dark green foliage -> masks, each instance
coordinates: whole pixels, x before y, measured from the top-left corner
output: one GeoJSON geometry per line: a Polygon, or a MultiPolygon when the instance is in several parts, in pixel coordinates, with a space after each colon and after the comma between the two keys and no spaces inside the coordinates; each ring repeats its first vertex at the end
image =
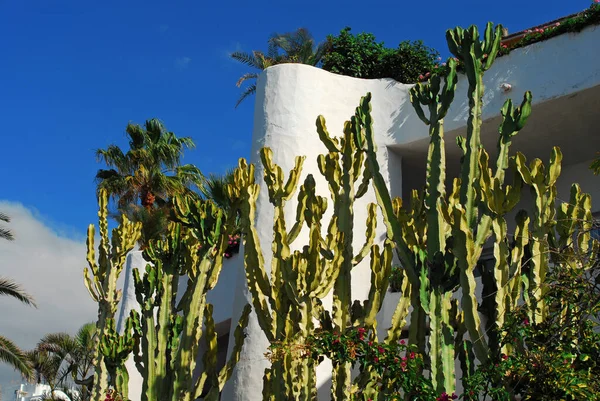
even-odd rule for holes
{"type": "Polygon", "coordinates": [[[393,266],[392,268],[390,277],[389,282],[390,292],[401,292],[402,283],[404,278],[402,267],[398,266],[393,266]]]}
{"type": "Polygon", "coordinates": [[[513,395],[520,394],[522,400],[600,400],[600,325],[598,324],[600,315],[600,268],[596,265],[588,270],[563,268],[550,271],[548,275],[548,292],[547,299],[550,311],[548,318],[542,323],[536,324],[529,320],[527,310],[523,307],[513,314],[503,327],[502,340],[512,351],[510,356],[499,355],[487,364],[479,368],[474,376],[467,381],[468,385],[465,391],[465,400],[511,400],[513,395]]]}
{"type": "Polygon", "coordinates": [[[354,35],[350,32],[351,28],[347,27],[342,30],[338,36],[329,35],[327,39],[327,49],[323,58],[323,63],[322,68],[328,71],[343,75],[361,78],[372,78],[375,73],[381,56],[385,49],[383,43],[376,42],[374,35],[369,33],[361,33],[354,35]]]}
{"type": "Polygon", "coordinates": [[[418,81],[420,75],[433,71],[438,61],[439,55],[437,51],[424,45],[421,41],[411,42],[407,41],[401,42],[397,48],[386,48],[382,42],[377,42],[373,34],[367,33],[352,34],[349,27],[345,27],[337,36],[329,35],[325,54],[323,58],[323,69],[335,73],[360,78],[392,78],[403,83],[414,83],[418,81]]]}

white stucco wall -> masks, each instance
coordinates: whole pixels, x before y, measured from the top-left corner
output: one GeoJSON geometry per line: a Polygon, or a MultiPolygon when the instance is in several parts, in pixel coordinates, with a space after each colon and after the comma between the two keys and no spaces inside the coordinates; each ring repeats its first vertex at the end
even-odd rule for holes
{"type": "MultiPolygon", "coordinates": [[[[295,155],[307,155],[302,176],[314,174],[319,194],[328,195],[327,187],[317,168],[316,155],[327,152],[316,134],[315,121],[318,115],[324,115],[331,135],[339,136],[344,122],[353,114],[361,96],[371,91],[374,126],[380,164],[394,195],[400,195],[402,173],[412,174],[408,171],[401,172],[401,158],[388,151],[388,147],[417,141],[427,137],[427,129],[414,113],[408,98],[409,85],[400,84],[390,79],[366,80],[340,76],[310,66],[295,64],[286,64],[268,68],[259,78],[257,87],[251,160],[257,167],[257,179],[261,186],[261,192],[257,204],[257,223],[267,269],[270,264],[273,213],[262,178],[263,173],[258,152],[264,146],[274,149],[274,160],[287,173],[293,167],[295,155]]],[[[600,52],[594,51],[600,38],[600,28],[591,27],[578,34],[567,34],[514,51],[508,56],[499,58],[486,76],[485,82],[487,90],[484,100],[484,120],[497,116],[505,100],[510,96],[518,105],[525,90],[534,92],[534,105],[592,87],[600,85],[600,52]],[[512,91],[506,94],[499,86],[504,83],[512,84],[512,91]]],[[[264,357],[268,344],[254,316],[251,316],[243,352],[232,379],[225,388],[223,399],[238,401],[258,401],[262,399],[262,375],[269,362],[264,357]]],[[[444,123],[448,132],[465,126],[468,108],[466,97],[467,80],[460,79],[454,103],[444,123]]],[[[368,266],[363,263],[353,271],[353,297],[363,300],[367,294],[370,276],[368,266]]],[[[239,269],[232,324],[236,323],[244,305],[251,300],[245,282],[243,272],[239,269]]],[[[355,211],[356,245],[362,242],[366,203],[376,201],[370,193],[357,202],[355,211]]],[[[582,175],[590,176],[583,165],[567,169],[561,182],[572,182],[582,175]]],[[[384,328],[395,308],[394,297],[390,297],[384,305],[381,314],[384,328]]],[[[319,382],[326,386],[330,371],[327,367],[319,371],[319,382]]],[[[287,204],[287,217],[293,218],[296,205],[294,199],[287,204]]],[[[307,238],[300,236],[295,243],[304,244],[307,238]]],[[[379,224],[379,234],[383,236],[383,226],[379,224]]]]}

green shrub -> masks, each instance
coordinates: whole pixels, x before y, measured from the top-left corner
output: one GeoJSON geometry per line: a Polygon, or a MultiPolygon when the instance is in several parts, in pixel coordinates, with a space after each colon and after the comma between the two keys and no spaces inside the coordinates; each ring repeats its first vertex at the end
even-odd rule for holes
{"type": "Polygon", "coordinates": [[[422,41],[402,41],[397,48],[386,48],[382,42],[377,42],[374,34],[366,33],[352,34],[349,27],[345,27],[337,36],[329,35],[327,39],[327,46],[322,65],[323,69],[335,73],[354,77],[371,79],[380,78],[392,78],[403,83],[417,83],[420,75],[433,71],[439,60],[439,53],[435,50],[424,45],[422,41]]]}

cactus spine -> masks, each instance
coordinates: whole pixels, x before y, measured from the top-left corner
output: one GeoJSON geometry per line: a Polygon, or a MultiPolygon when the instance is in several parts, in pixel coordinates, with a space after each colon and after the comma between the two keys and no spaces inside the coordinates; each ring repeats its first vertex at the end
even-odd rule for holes
{"type": "Polygon", "coordinates": [[[88,226],[87,239],[87,256],[88,268],[84,269],[84,283],[93,300],[98,303],[98,319],[96,325],[96,334],[94,342],[94,364],[95,368],[94,379],[91,395],[91,400],[102,400],[108,388],[108,372],[103,351],[109,338],[114,334],[114,315],[122,294],[116,287],[117,280],[124,266],[127,253],[133,249],[141,234],[141,225],[137,223],[132,223],[124,215],[121,224],[112,231],[112,238],[109,238],[108,225],[108,193],[104,190],[99,191],[99,219],[100,241],[98,249],[98,259],[96,259],[96,250],[94,241],[95,231],[94,225],[88,226]]]}

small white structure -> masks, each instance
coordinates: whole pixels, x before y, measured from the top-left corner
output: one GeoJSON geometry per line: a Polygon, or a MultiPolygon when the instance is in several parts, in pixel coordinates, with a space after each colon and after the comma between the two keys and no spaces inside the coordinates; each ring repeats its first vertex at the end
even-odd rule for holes
{"type": "MultiPolygon", "coordinates": [[[[327,152],[316,134],[315,121],[318,115],[325,116],[329,130],[334,136],[340,136],[344,121],[352,116],[361,96],[371,91],[374,126],[380,164],[393,196],[400,196],[424,185],[428,137],[427,127],[418,119],[409,101],[409,86],[390,79],[366,80],[337,75],[309,66],[297,64],[284,64],[268,68],[261,74],[257,85],[251,160],[256,166],[257,181],[261,186],[256,215],[260,239],[265,257],[265,265],[270,266],[273,210],[262,177],[263,172],[258,151],[265,146],[274,149],[274,161],[287,173],[293,166],[295,156],[307,155],[302,174],[314,174],[320,195],[328,196],[327,186],[317,169],[316,155],[327,152]]],[[[513,149],[522,151],[530,160],[537,157],[547,161],[552,146],[560,146],[564,155],[561,179],[558,183],[558,199],[567,199],[571,183],[577,182],[595,198],[600,197],[600,183],[587,167],[600,149],[600,112],[600,52],[596,51],[600,38],[600,28],[592,26],[576,34],[566,34],[513,51],[509,55],[499,58],[486,76],[482,133],[483,144],[494,154],[500,109],[509,95],[518,105],[527,89],[534,94],[533,112],[526,127],[515,139],[513,149]]],[[[263,372],[269,363],[264,355],[269,345],[258,324],[256,316],[252,314],[246,331],[247,335],[240,360],[222,395],[224,401],[262,401],[263,372]]],[[[215,319],[219,332],[219,345],[232,347],[231,337],[244,305],[251,300],[246,284],[242,256],[235,256],[226,262],[216,288],[210,293],[209,301],[215,305],[215,319]]],[[[464,134],[467,116],[466,79],[460,79],[455,102],[445,120],[449,180],[458,173],[451,168],[458,165],[460,150],[452,145],[454,137],[464,134]]],[[[367,260],[353,270],[353,297],[364,300],[368,294],[370,275],[367,260]]],[[[376,200],[372,191],[358,201],[355,208],[355,233],[364,233],[366,204],[376,200]]],[[[384,329],[390,320],[398,297],[388,296],[379,315],[380,328],[384,329]]],[[[327,399],[331,367],[323,363],[318,372],[321,399],[327,399]]],[[[121,316],[126,316],[130,308],[136,306],[132,283],[126,278],[121,316]]],[[[135,382],[136,369],[130,365],[130,399],[138,401],[140,387],[135,382]]],[[[144,267],[140,255],[133,253],[128,258],[125,274],[129,278],[133,267],[144,267]]],[[[293,217],[296,206],[294,197],[287,205],[287,216],[293,217]]],[[[378,224],[378,238],[383,240],[385,233],[382,223],[378,224]]],[[[305,244],[306,238],[300,235],[296,243],[305,244]]],[[[357,235],[356,246],[364,239],[357,235]]],[[[224,353],[220,357],[221,362],[225,362],[224,353]]]]}
{"type": "Polygon", "coordinates": [[[52,392],[52,398],[55,400],[68,401],[72,401],[67,394],[60,390],[56,390],[52,391],[50,386],[46,384],[21,384],[19,390],[15,391],[15,401],[42,401],[47,399],[52,392]]]}

